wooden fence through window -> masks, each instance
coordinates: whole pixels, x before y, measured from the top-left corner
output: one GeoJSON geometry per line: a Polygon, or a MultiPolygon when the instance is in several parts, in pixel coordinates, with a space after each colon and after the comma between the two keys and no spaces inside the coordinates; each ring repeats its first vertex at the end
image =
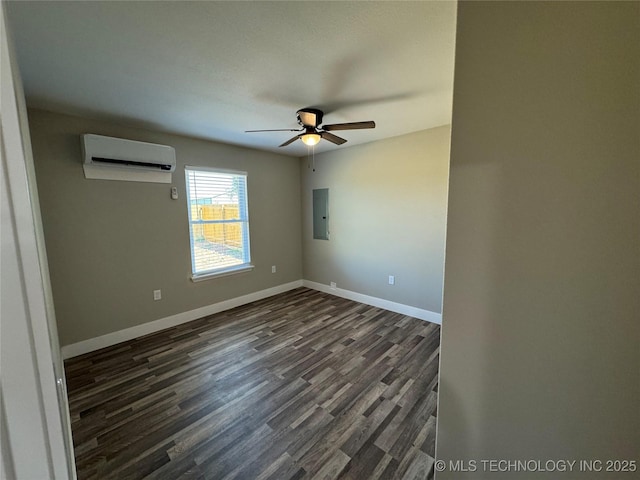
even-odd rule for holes
{"type": "MultiPolygon", "coordinates": [[[[223,244],[232,247],[241,248],[242,244],[242,228],[240,223],[215,223],[213,224],[206,224],[194,225],[194,238],[197,240],[204,240],[215,243],[223,244]]],[[[240,220],[239,207],[237,204],[217,204],[215,205],[192,205],[192,218],[204,220],[240,220]]]]}

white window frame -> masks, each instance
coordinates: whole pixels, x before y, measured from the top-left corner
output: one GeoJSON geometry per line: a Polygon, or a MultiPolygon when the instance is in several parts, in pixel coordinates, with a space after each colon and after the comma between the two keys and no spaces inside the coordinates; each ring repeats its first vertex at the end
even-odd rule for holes
{"type": "Polygon", "coordinates": [[[196,166],[185,166],[185,173],[186,195],[189,228],[190,244],[191,266],[191,280],[195,282],[245,272],[252,270],[254,266],[251,261],[249,223],[248,202],[248,172],[225,169],[196,166]],[[207,172],[230,175],[235,175],[244,177],[244,202],[239,201],[239,207],[240,219],[236,220],[205,220],[192,218],[191,198],[190,187],[190,172],[207,172]],[[243,262],[242,264],[212,269],[196,272],[194,240],[192,226],[195,224],[223,224],[226,223],[243,223],[247,233],[242,237],[243,262]]]}

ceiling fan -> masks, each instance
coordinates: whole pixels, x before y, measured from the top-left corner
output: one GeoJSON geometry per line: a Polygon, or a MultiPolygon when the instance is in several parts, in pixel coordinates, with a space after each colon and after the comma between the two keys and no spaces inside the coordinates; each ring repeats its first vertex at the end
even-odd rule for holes
{"type": "Polygon", "coordinates": [[[337,145],[343,145],[347,140],[331,133],[329,131],[375,128],[375,121],[369,121],[321,125],[323,118],[323,111],[312,108],[304,108],[296,111],[297,121],[302,128],[298,129],[249,130],[245,133],[284,131],[302,132],[283,143],[278,147],[285,147],[300,138],[306,145],[311,146],[315,145],[322,139],[327,140],[337,145]]]}

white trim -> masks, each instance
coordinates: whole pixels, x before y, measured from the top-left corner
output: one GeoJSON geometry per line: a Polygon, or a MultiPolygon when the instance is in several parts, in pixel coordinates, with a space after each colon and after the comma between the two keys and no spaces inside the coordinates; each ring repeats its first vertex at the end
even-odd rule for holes
{"type": "Polygon", "coordinates": [[[290,283],[280,285],[192,310],[166,317],[153,321],[72,344],[63,346],[61,350],[64,359],[70,358],[149,334],[236,307],[259,300],[303,286],[303,280],[298,280],[290,283]]]}
{"type": "Polygon", "coordinates": [[[230,169],[219,168],[213,167],[199,166],[185,165],[185,171],[205,171],[224,174],[238,175],[242,175],[246,177],[248,176],[247,171],[243,171],[230,169]]]}
{"type": "Polygon", "coordinates": [[[76,479],[75,467],[66,392],[57,385],[64,385],[64,370],[60,357],[39,205],[24,92],[4,2],[0,6],[0,115],[2,119],[0,127],[0,239],[1,246],[0,297],[2,322],[0,348],[0,362],[2,366],[2,391],[0,397],[0,459],[11,463],[1,469],[2,475],[9,474],[14,478],[76,479]]]}
{"type": "Polygon", "coordinates": [[[139,325],[72,344],[63,346],[61,350],[64,359],[70,358],[113,345],[204,317],[288,291],[302,286],[344,298],[438,324],[442,324],[442,314],[407,305],[338,288],[333,289],[326,285],[306,280],[298,280],[290,283],[280,285],[192,310],[173,315],[139,325]]]}
{"type": "Polygon", "coordinates": [[[385,309],[394,312],[399,313],[441,325],[442,323],[442,314],[419,308],[394,302],[387,300],[339,288],[335,288],[319,283],[306,280],[302,281],[303,286],[312,289],[369,305],[385,309]]]}
{"type": "Polygon", "coordinates": [[[193,282],[199,282],[216,278],[247,272],[252,270],[256,267],[252,264],[243,264],[238,266],[227,268],[222,270],[194,275],[190,277],[193,282]]]}

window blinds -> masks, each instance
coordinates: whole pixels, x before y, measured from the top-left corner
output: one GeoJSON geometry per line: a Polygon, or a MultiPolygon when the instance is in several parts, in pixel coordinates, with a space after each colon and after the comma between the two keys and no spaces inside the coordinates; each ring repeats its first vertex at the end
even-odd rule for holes
{"type": "Polygon", "coordinates": [[[194,276],[221,273],[250,264],[249,231],[246,173],[190,167],[186,167],[185,172],[188,201],[188,209],[191,246],[192,272],[194,276]]]}

